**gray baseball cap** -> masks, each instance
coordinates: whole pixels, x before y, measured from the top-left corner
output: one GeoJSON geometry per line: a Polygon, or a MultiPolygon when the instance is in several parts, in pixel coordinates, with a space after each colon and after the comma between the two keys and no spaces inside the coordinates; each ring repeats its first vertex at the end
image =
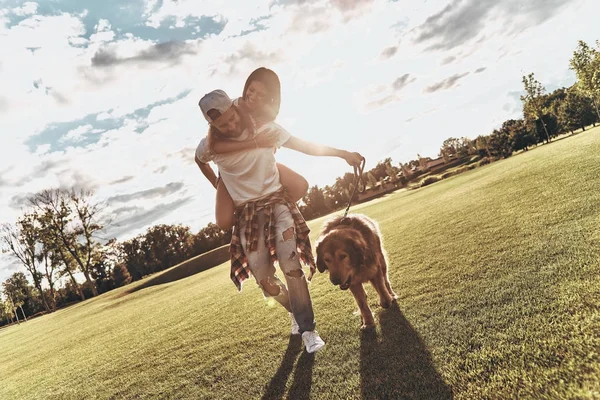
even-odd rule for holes
{"type": "Polygon", "coordinates": [[[220,114],[224,114],[233,104],[233,100],[222,90],[214,90],[201,98],[198,104],[206,120],[211,124],[215,120],[208,115],[208,111],[213,110],[211,109],[217,110],[220,114]]]}

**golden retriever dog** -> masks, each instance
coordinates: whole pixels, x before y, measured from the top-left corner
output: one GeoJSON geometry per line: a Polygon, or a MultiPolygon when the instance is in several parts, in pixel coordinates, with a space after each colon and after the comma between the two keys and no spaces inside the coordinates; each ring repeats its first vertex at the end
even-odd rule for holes
{"type": "Polygon", "coordinates": [[[344,290],[350,289],[359,307],[362,318],[362,329],[375,326],[375,320],[372,312],[368,305],[363,283],[371,282],[379,297],[379,303],[384,308],[388,308],[397,297],[392,289],[388,278],[386,257],[377,223],[364,215],[356,214],[345,217],[338,217],[326,222],[317,242],[316,248],[317,258],[317,269],[322,273],[328,270],[330,275],[330,282],[344,290]]]}

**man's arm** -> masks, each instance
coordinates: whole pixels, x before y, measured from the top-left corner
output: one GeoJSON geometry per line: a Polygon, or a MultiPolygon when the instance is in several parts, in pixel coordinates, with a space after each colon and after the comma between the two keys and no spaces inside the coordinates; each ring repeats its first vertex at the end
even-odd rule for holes
{"type": "Polygon", "coordinates": [[[199,157],[195,157],[196,162],[203,174],[215,188],[216,190],[217,186],[217,177],[214,171],[211,166],[207,163],[202,162],[197,158],[199,157]]]}
{"type": "Polygon", "coordinates": [[[358,152],[351,152],[302,140],[294,136],[290,136],[289,139],[281,146],[301,152],[308,155],[317,156],[330,156],[339,157],[345,160],[350,166],[359,166],[363,158],[358,152]]]}

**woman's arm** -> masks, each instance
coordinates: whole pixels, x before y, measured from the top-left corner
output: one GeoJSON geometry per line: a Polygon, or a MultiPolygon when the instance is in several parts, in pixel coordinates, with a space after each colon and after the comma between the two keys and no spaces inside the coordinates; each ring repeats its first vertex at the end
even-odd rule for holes
{"type": "Polygon", "coordinates": [[[363,158],[358,152],[352,152],[310,142],[298,138],[294,136],[290,136],[290,137],[283,145],[283,146],[303,153],[308,155],[317,156],[335,156],[344,159],[350,166],[359,166],[363,158]]]}
{"type": "Polygon", "coordinates": [[[217,139],[213,136],[210,141],[213,153],[220,154],[241,151],[264,147],[273,147],[276,145],[278,134],[274,131],[267,131],[257,135],[252,139],[242,141],[228,140],[227,139],[223,140],[217,139]]]}
{"type": "Polygon", "coordinates": [[[213,140],[212,150],[215,154],[219,154],[235,152],[257,148],[259,147],[253,138],[248,140],[241,141],[225,140],[213,140]]]}

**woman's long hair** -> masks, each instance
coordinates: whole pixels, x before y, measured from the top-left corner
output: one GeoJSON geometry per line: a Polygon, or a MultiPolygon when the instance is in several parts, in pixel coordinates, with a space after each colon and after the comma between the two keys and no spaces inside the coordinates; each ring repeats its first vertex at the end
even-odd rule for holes
{"type": "Polygon", "coordinates": [[[279,112],[281,103],[281,85],[278,75],[273,71],[264,67],[260,67],[251,73],[247,79],[242,94],[243,101],[246,101],[246,93],[250,84],[254,81],[258,81],[264,84],[267,90],[266,106],[257,111],[258,117],[267,121],[271,121],[275,120],[279,112]]]}

